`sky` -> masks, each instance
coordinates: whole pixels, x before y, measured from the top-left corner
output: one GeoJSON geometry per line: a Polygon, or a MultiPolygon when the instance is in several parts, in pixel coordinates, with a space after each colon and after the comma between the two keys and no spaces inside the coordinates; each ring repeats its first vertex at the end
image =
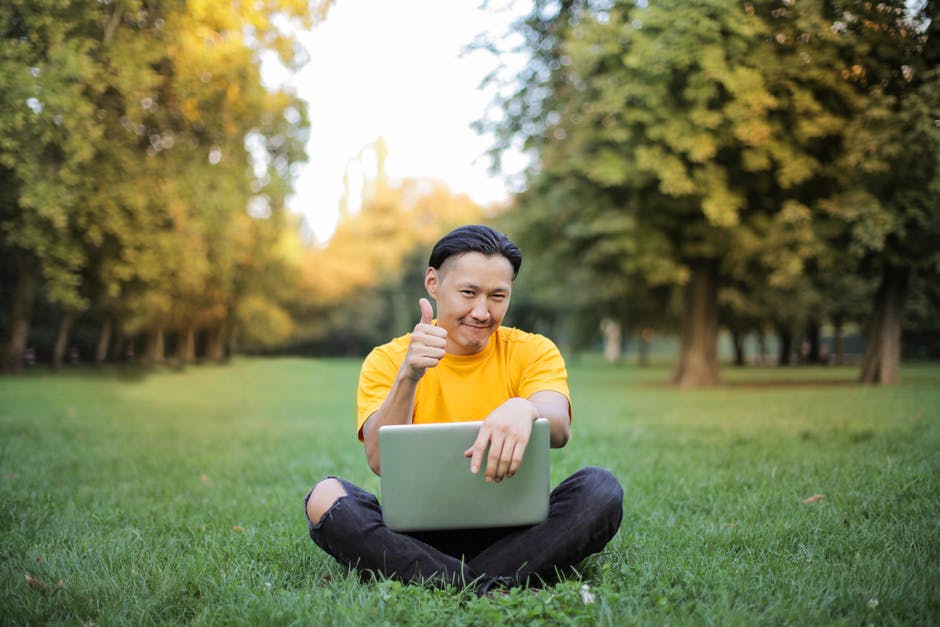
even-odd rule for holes
{"type": "MultiPolygon", "coordinates": [[[[392,181],[415,177],[430,177],[445,181],[453,193],[466,193],[483,205],[507,198],[506,178],[489,174],[486,153],[493,139],[477,134],[469,125],[481,117],[492,95],[479,90],[481,80],[499,61],[483,51],[461,57],[461,50],[481,31],[504,32],[509,19],[507,11],[484,11],[477,0],[337,0],[324,22],[300,37],[310,57],[305,67],[288,81],[300,97],[308,102],[311,132],[307,150],[309,161],[304,165],[288,204],[291,210],[305,215],[318,243],[326,241],[335,228],[345,169],[350,161],[381,135],[388,145],[387,172],[392,181]]],[[[508,167],[519,169],[523,160],[518,156],[508,167]]]]}

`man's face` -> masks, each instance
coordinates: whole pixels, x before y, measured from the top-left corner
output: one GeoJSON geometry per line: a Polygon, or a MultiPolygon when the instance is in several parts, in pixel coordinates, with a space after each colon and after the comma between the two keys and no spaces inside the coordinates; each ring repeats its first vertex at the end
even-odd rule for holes
{"type": "Polygon", "coordinates": [[[439,269],[428,268],[425,285],[429,294],[437,303],[437,325],[448,331],[446,352],[458,355],[474,354],[485,348],[491,335],[500,325],[508,309],[513,281],[513,269],[509,260],[501,255],[488,256],[477,252],[469,252],[447,258],[439,269]]]}

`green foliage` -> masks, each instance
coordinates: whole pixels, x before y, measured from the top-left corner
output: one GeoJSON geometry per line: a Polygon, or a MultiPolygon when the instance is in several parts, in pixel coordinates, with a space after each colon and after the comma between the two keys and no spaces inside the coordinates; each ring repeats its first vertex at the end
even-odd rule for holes
{"type": "Polygon", "coordinates": [[[282,345],[292,336],[293,322],[289,314],[284,310],[268,300],[257,297],[243,298],[235,314],[244,330],[244,335],[238,339],[250,346],[267,348],[282,345]]]}
{"type": "MultiPolygon", "coordinates": [[[[731,3],[716,0],[696,3],[632,2],[534,2],[532,12],[514,26],[513,37],[492,46],[520,44],[530,63],[516,76],[504,77],[492,116],[480,123],[499,137],[495,152],[521,144],[534,158],[512,224],[544,263],[566,258],[558,271],[602,294],[615,285],[627,317],[642,318],[655,285],[684,285],[707,260],[719,261],[727,323],[772,324],[787,328],[829,314],[823,302],[840,299],[837,286],[845,275],[864,277],[883,263],[936,269],[937,236],[940,136],[935,24],[928,19],[936,3],[802,2],[731,3]]],[[[859,300],[854,295],[835,306],[842,314],[859,300]]],[[[606,306],[600,294],[586,311],[606,306]]],[[[851,316],[862,321],[866,312],[856,307],[851,316]]]]}
{"type": "MultiPolygon", "coordinates": [[[[13,193],[0,212],[0,253],[6,259],[21,258],[20,267],[40,267],[42,301],[68,311],[91,310],[99,320],[118,318],[130,334],[226,329],[240,298],[278,299],[290,272],[275,243],[290,226],[282,219],[297,163],[303,160],[308,123],[304,106],[292,92],[266,89],[260,82],[260,55],[270,51],[294,68],[304,61],[295,48],[292,29],[311,26],[327,7],[291,0],[232,6],[201,0],[161,4],[134,2],[11,2],[0,9],[0,98],[0,175],[13,193]],[[264,281],[251,274],[269,270],[264,281]]],[[[14,333],[19,313],[2,335],[14,333]]]]}
{"type": "Polygon", "coordinates": [[[361,583],[308,540],[301,497],[317,479],[334,472],[375,492],[379,488],[355,437],[354,398],[359,362],[235,359],[229,367],[149,372],[112,370],[0,379],[0,531],[0,587],[5,623],[316,624],[792,624],[931,624],[937,616],[940,554],[935,538],[940,474],[940,373],[936,366],[907,367],[904,386],[868,389],[851,383],[853,372],[844,368],[778,370],[734,370],[721,388],[680,392],[658,385],[666,371],[607,366],[586,359],[570,370],[575,413],[572,441],[552,455],[552,484],[588,463],[610,468],[625,486],[624,519],[619,533],[605,551],[579,565],[580,575],[544,589],[477,599],[467,591],[432,591],[385,581],[361,583]],[[588,585],[595,603],[583,602],[581,585],[588,585]],[[26,574],[45,584],[47,591],[29,586],[26,574]]]}
{"type": "Polygon", "coordinates": [[[0,236],[5,250],[29,254],[31,264],[37,264],[49,286],[48,296],[53,303],[69,308],[80,308],[86,305],[78,289],[81,270],[86,261],[86,254],[69,219],[69,209],[77,202],[77,190],[85,169],[94,157],[94,144],[102,135],[100,127],[95,121],[93,104],[83,97],[84,87],[94,76],[93,43],[83,24],[95,11],[51,1],[47,2],[11,2],[0,9],[0,77],[0,166],[5,184],[15,189],[19,199],[0,216],[0,236]],[[62,19],[69,14],[73,16],[72,21],[62,19]]]}

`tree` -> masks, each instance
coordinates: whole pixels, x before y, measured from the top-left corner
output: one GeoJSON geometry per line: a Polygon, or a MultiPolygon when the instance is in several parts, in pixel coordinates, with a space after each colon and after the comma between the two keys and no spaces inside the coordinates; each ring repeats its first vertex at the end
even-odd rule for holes
{"type": "Polygon", "coordinates": [[[500,217],[500,225],[522,248],[526,270],[519,278],[511,314],[516,324],[556,336],[573,352],[589,346],[606,319],[624,332],[638,332],[654,327],[662,330],[675,328],[675,317],[669,306],[671,285],[680,269],[667,258],[655,253],[665,244],[655,237],[641,239],[634,236],[635,222],[628,216],[608,214],[600,209],[610,202],[602,192],[591,192],[574,178],[555,181],[546,176],[532,181],[533,188],[522,194],[518,202],[525,210],[510,211],[500,217]]]}
{"type": "MultiPolygon", "coordinates": [[[[768,286],[763,292],[769,311],[784,313],[773,301],[798,308],[777,321],[781,329],[818,324],[820,298],[807,274],[823,268],[821,261],[838,242],[831,217],[840,210],[850,211],[860,165],[873,156],[857,139],[894,131],[893,118],[884,115],[873,90],[858,89],[859,56],[872,47],[892,43],[888,57],[906,49],[903,37],[892,39],[884,18],[874,28],[864,12],[890,14],[895,21],[907,19],[902,3],[746,3],[741,6],[715,0],[691,4],[647,3],[536,2],[532,14],[515,26],[530,54],[530,63],[498,100],[503,117],[483,123],[498,130],[502,149],[515,142],[529,148],[535,160],[518,211],[548,211],[560,238],[580,241],[578,263],[588,263],[587,249],[635,239],[634,246],[616,245],[625,253],[652,252],[652,259],[631,261],[645,273],[669,266],[669,280],[685,287],[680,352],[673,380],[683,386],[717,382],[718,291],[723,285],[768,286]],[[569,197],[580,203],[573,210],[557,201],[569,197]],[[577,189],[577,193],[557,192],[557,187],[577,189]]],[[[893,189],[910,190],[919,174],[909,179],[884,172],[893,189]]],[[[867,212],[854,208],[876,227],[878,212],[867,212]]],[[[889,64],[899,76],[904,67],[889,64]]]]}
{"type": "MultiPolygon", "coordinates": [[[[540,190],[559,181],[574,181],[584,188],[580,198],[597,197],[601,200],[577,212],[563,236],[577,237],[578,225],[593,222],[628,223],[630,231],[608,236],[603,230],[584,243],[595,246],[613,237],[635,239],[634,249],[651,256],[634,264],[685,287],[680,352],[673,380],[680,385],[702,385],[717,382],[718,292],[727,251],[750,256],[768,256],[787,269],[786,276],[798,275],[804,262],[802,241],[811,237],[808,200],[828,184],[819,145],[840,132],[840,120],[815,97],[818,92],[841,99],[840,86],[829,87],[831,71],[825,50],[815,50],[808,64],[800,60],[801,48],[786,45],[807,24],[824,33],[818,13],[806,18],[789,13],[767,16],[720,1],[678,6],[653,3],[643,9],[622,2],[607,6],[583,6],[566,18],[575,23],[558,46],[558,72],[565,75],[528,110],[541,124],[529,126],[545,138],[535,144],[539,165],[530,178],[545,181],[529,188],[540,190]],[[798,31],[781,36],[781,27],[798,31]]],[[[525,134],[526,120],[522,114],[510,124],[502,124],[505,134],[525,134]]]]}
{"type": "Polygon", "coordinates": [[[60,361],[73,315],[91,305],[101,322],[98,356],[103,360],[116,325],[129,334],[147,333],[149,357],[160,359],[165,331],[176,333],[178,354],[185,362],[193,359],[198,331],[209,335],[210,354],[220,357],[240,298],[264,293],[273,282],[253,281],[246,275],[281,263],[267,253],[263,260],[244,260],[245,234],[259,242],[247,248],[265,253],[289,225],[282,219],[297,163],[302,160],[308,124],[304,108],[292,92],[264,89],[258,68],[265,54],[294,69],[305,61],[292,34],[323,16],[329,4],[314,5],[298,0],[231,5],[203,0],[162,4],[127,0],[113,3],[12,2],[0,9],[0,65],[4,104],[0,120],[0,173],[5,189],[0,216],[0,251],[16,271],[3,344],[3,364],[13,366],[25,345],[32,301],[38,290],[46,302],[63,311],[54,359],[60,361]],[[268,224],[245,227],[246,219],[268,224]]]}
{"type": "Polygon", "coordinates": [[[868,49],[858,51],[849,78],[866,97],[866,105],[852,130],[858,139],[845,156],[846,165],[859,175],[855,181],[864,211],[835,209],[852,233],[853,243],[863,257],[863,268],[880,271],[880,283],[875,295],[866,335],[866,351],[860,374],[861,382],[891,384],[898,382],[905,303],[912,274],[924,271],[936,278],[940,256],[935,243],[940,236],[940,128],[936,124],[940,101],[940,8],[936,2],[926,2],[914,12],[903,2],[861,6],[857,13],[844,17],[844,29],[872,43],[868,49]]]}
{"type": "Polygon", "coordinates": [[[0,249],[5,260],[16,270],[6,331],[0,343],[0,371],[17,370],[27,341],[31,308],[37,291],[42,286],[48,301],[72,312],[86,306],[78,288],[85,255],[69,212],[75,201],[84,169],[94,156],[93,143],[102,135],[91,104],[84,98],[83,89],[93,75],[93,40],[88,25],[98,11],[98,7],[72,6],[54,2],[11,2],[0,8],[0,183],[5,191],[0,216],[0,249]]]}

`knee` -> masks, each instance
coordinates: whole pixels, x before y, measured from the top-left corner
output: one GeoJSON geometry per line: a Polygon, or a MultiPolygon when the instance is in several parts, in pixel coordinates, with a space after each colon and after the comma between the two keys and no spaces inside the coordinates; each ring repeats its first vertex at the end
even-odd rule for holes
{"type": "Polygon", "coordinates": [[[588,492],[592,497],[598,508],[602,509],[611,519],[615,518],[618,524],[622,515],[623,499],[624,495],[622,486],[613,474],[604,468],[596,467],[586,467],[580,471],[581,478],[588,492]]]}
{"type": "Polygon", "coordinates": [[[315,525],[338,499],[347,495],[342,483],[337,479],[330,477],[319,482],[314,487],[309,494],[306,500],[306,513],[308,520],[315,525]]]}

